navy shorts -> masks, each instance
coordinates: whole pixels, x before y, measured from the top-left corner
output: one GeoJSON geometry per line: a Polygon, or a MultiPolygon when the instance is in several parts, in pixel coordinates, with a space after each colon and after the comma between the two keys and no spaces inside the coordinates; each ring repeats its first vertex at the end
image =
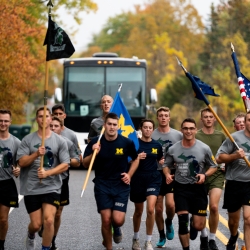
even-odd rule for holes
{"type": "Polygon", "coordinates": [[[58,209],[60,205],[60,194],[56,193],[48,193],[46,194],[32,195],[24,196],[24,201],[28,214],[29,214],[42,208],[42,204],[45,203],[50,204],[54,206],[58,209]]]}
{"type": "Polygon", "coordinates": [[[66,178],[62,180],[62,184],[60,198],[60,206],[64,206],[69,205],[70,201],[69,203],[69,186],[68,184],[69,180],[69,176],[67,177],[66,178]]]}
{"type": "Polygon", "coordinates": [[[206,212],[208,203],[207,192],[206,186],[203,184],[183,184],[176,182],[175,183],[174,197],[175,205],[175,211],[176,213],[180,211],[187,211],[192,214],[195,215],[202,216],[206,216],[207,214],[206,212]]]}
{"type": "Polygon", "coordinates": [[[18,194],[15,182],[12,178],[9,179],[0,181],[0,204],[1,204],[7,207],[17,207],[19,206],[18,201],[18,194]]]}
{"type": "Polygon", "coordinates": [[[160,173],[162,177],[162,181],[160,189],[159,195],[164,196],[169,193],[173,193],[174,191],[174,186],[175,180],[169,184],[166,183],[166,176],[164,175],[163,170],[158,170],[160,173]]]}
{"type": "Polygon", "coordinates": [[[131,180],[131,182],[130,187],[131,185],[130,194],[130,200],[135,203],[141,203],[145,201],[146,201],[147,196],[152,195],[158,196],[160,191],[162,180],[161,173],[160,175],[159,171],[156,171],[152,173],[138,173],[140,172],[135,173],[131,180]]]}
{"type": "Polygon", "coordinates": [[[123,212],[126,212],[127,208],[128,199],[130,190],[130,185],[125,184],[125,183],[120,180],[101,180],[96,178],[94,179],[95,185],[94,190],[98,214],[102,210],[108,209],[115,210],[123,212]]]}
{"type": "Polygon", "coordinates": [[[239,181],[227,180],[225,185],[224,200],[223,208],[228,210],[229,214],[237,211],[244,205],[250,206],[250,182],[243,182],[239,181]]]}

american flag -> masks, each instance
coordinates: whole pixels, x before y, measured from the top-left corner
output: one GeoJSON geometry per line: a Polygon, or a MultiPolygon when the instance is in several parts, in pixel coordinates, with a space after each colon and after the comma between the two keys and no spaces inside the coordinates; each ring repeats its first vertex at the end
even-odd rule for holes
{"type": "Polygon", "coordinates": [[[240,93],[244,103],[245,107],[247,111],[250,110],[250,81],[240,72],[240,68],[238,62],[237,57],[235,52],[232,53],[232,58],[234,63],[236,75],[237,76],[240,93]]]}

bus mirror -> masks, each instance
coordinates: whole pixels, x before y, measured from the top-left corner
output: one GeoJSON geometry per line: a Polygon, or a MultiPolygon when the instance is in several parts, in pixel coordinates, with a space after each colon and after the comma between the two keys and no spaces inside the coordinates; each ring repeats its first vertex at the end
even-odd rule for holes
{"type": "Polygon", "coordinates": [[[55,91],[55,95],[54,93],[55,97],[55,102],[57,103],[58,102],[62,102],[62,89],[60,88],[56,88],[55,91]]]}
{"type": "Polygon", "coordinates": [[[149,97],[150,101],[150,104],[154,104],[158,101],[156,89],[152,88],[150,90],[150,99],[149,97]]]}

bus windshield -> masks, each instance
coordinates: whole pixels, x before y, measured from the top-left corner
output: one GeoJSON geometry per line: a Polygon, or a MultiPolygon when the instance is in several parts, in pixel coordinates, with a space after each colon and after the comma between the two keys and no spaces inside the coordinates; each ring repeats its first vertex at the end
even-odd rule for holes
{"type": "Polygon", "coordinates": [[[139,116],[137,117],[145,116],[145,103],[146,69],[141,67],[110,67],[100,66],[96,67],[82,66],[71,66],[65,68],[64,89],[65,105],[67,116],[91,116],[96,117],[101,115],[100,105],[100,101],[103,95],[107,94],[114,97],[118,89],[120,83],[122,83],[121,97],[127,109],[132,116],[139,116]]]}

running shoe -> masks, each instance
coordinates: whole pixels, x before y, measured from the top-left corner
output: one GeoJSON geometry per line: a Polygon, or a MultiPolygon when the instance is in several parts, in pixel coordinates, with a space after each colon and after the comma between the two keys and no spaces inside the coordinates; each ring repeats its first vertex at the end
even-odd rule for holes
{"type": "Polygon", "coordinates": [[[156,245],[157,248],[162,248],[166,246],[166,239],[164,238],[160,238],[157,244],[156,245]]]}
{"type": "Polygon", "coordinates": [[[195,240],[197,238],[198,232],[193,226],[192,223],[193,225],[193,218],[191,215],[190,220],[190,233],[189,231],[190,235],[190,239],[193,240],[195,240]]]}
{"type": "Polygon", "coordinates": [[[139,244],[139,239],[133,239],[132,242],[132,249],[135,250],[141,250],[140,243],[139,244]]]}
{"type": "Polygon", "coordinates": [[[146,241],[144,246],[144,250],[154,250],[152,245],[151,241],[146,241]]]}
{"type": "Polygon", "coordinates": [[[27,234],[26,243],[26,249],[29,250],[35,250],[36,245],[35,238],[34,239],[30,239],[27,234]]]}
{"type": "Polygon", "coordinates": [[[242,245],[241,250],[246,250],[246,246],[244,245],[242,245]]]}
{"type": "Polygon", "coordinates": [[[236,240],[233,240],[231,236],[226,246],[226,250],[234,250],[238,249],[237,239],[238,239],[240,233],[238,230],[237,235],[237,236],[236,240]]]}
{"type": "Polygon", "coordinates": [[[120,227],[116,227],[118,228],[114,228],[113,239],[116,244],[117,244],[121,242],[123,237],[123,233],[120,227]]]}
{"type": "Polygon", "coordinates": [[[56,244],[55,244],[51,246],[50,249],[51,250],[59,250],[59,248],[57,248],[56,244]]]}
{"type": "Polygon", "coordinates": [[[44,227],[43,229],[43,223],[42,225],[39,231],[38,230],[38,234],[41,238],[42,237],[43,231],[44,227]]]}
{"type": "Polygon", "coordinates": [[[167,225],[166,223],[167,219],[165,219],[166,229],[166,237],[168,240],[172,240],[174,237],[174,229],[172,223],[171,225],[167,225]]]}
{"type": "Polygon", "coordinates": [[[216,244],[215,240],[211,240],[213,239],[209,240],[209,246],[211,250],[219,250],[219,249],[216,244]]]}
{"type": "Polygon", "coordinates": [[[200,235],[200,250],[210,250],[209,244],[208,241],[208,237],[201,237],[200,235]]]}

